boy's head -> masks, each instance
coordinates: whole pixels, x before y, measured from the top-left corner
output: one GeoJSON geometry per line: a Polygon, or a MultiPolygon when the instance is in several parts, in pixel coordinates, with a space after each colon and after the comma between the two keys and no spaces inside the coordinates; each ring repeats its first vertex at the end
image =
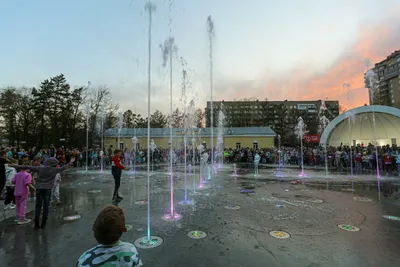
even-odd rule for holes
{"type": "Polygon", "coordinates": [[[106,245],[112,245],[119,241],[119,240],[122,235],[122,233],[127,231],[125,225],[125,219],[123,211],[120,207],[114,206],[108,206],[102,210],[96,219],[93,226],[94,235],[99,244],[106,245]]]}
{"type": "Polygon", "coordinates": [[[114,152],[114,156],[115,155],[120,157],[122,153],[122,151],[118,149],[117,148],[114,152]]]}

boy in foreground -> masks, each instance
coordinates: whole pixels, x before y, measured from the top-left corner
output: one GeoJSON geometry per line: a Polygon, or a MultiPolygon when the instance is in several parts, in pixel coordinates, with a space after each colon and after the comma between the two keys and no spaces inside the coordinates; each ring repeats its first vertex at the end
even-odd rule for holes
{"type": "Polygon", "coordinates": [[[110,267],[136,267],[143,266],[135,246],[129,243],[120,241],[122,234],[127,231],[125,224],[125,218],[122,209],[116,206],[108,206],[101,211],[94,223],[93,228],[94,236],[99,244],[93,248],[85,252],[80,256],[76,267],[93,267],[97,266],[110,267]]]}

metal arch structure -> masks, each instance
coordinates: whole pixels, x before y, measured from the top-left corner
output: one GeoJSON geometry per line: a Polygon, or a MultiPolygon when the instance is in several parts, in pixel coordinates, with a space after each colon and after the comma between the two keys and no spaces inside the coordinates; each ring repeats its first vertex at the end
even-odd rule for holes
{"type": "MultiPolygon", "coordinates": [[[[329,145],[330,136],[338,126],[347,121],[349,117],[355,116],[356,117],[362,114],[372,114],[373,112],[376,114],[384,114],[391,115],[400,119],[400,109],[392,107],[379,105],[373,105],[375,106],[369,105],[371,106],[363,106],[356,108],[352,109],[341,114],[334,119],[328,124],[323,133],[320,139],[320,146],[329,145]]],[[[400,129],[400,124],[399,127],[400,129]]]]}

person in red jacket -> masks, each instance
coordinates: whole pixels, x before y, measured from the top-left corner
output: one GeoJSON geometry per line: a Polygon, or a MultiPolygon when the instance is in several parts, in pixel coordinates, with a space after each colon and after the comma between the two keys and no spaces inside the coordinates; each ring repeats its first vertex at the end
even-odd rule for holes
{"type": "Polygon", "coordinates": [[[121,163],[122,150],[115,150],[114,153],[114,155],[112,159],[112,174],[114,178],[115,182],[115,184],[113,196],[112,200],[115,201],[119,201],[123,199],[121,196],[119,196],[118,192],[120,185],[121,180],[122,170],[127,170],[130,168],[125,168],[121,163]]]}

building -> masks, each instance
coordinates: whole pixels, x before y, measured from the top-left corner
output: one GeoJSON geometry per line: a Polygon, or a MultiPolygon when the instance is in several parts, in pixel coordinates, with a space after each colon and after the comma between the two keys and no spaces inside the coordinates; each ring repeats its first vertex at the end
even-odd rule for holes
{"type": "MultiPolygon", "coordinates": [[[[255,148],[262,147],[272,147],[274,144],[275,133],[270,127],[246,127],[242,128],[223,128],[223,144],[224,148],[236,148],[251,147],[255,148]]],[[[118,146],[118,139],[119,141],[119,148],[123,149],[127,148],[131,150],[135,147],[132,139],[135,135],[137,138],[137,149],[147,148],[147,128],[135,129],[122,128],[120,132],[120,137],[118,137],[118,129],[113,128],[106,131],[105,147],[107,148],[111,147],[114,148],[118,146]]],[[[187,145],[191,147],[194,136],[194,144],[196,147],[201,144],[206,148],[210,148],[211,144],[211,132],[210,128],[199,128],[201,129],[187,130],[187,145]]],[[[170,128],[154,128],[150,130],[151,139],[153,139],[157,147],[164,148],[169,148],[170,144],[170,128]]],[[[178,148],[183,148],[184,144],[185,129],[181,128],[173,128],[173,147],[178,148]]],[[[217,142],[218,129],[215,128],[213,141],[216,148],[217,142]]]]}
{"type": "Polygon", "coordinates": [[[369,89],[370,104],[377,105],[393,106],[394,107],[400,108],[400,50],[397,50],[390,55],[384,60],[374,65],[376,66],[372,69],[375,73],[376,83],[375,90],[370,90],[371,86],[369,83],[368,79],[365,79],[365,86],[369,89]]]}
{"type": "Polygon", "coordinates": [[[329,123],[321,137],[320,144],[334,146],[347,145],[351,144],[353,146],[364,144],[366,146],[371,143],[373,144],[376,138],[377,143],[379,146],[388,145],[397,145],[397,140],[400,140],[400,109],[386,106],[375,105],[373,106],[364,106],[353,109],[341,114],[329,123]],[[375,116],[375,130],[374,128],[372,116],[375,116]]]}
{"type": "MultiPolygon", "coordinates": [[[[309,130],[310,134],[317,134],[320,117],[326,116],[330,121],[339,115],[339,101],[325,101],[321,100],[313,101],[264,101],[256,100],[254,101],[214,101],[213,105],[214,109],[214,127],[217,127],[218,123],[219,112],[222,110],[225,117],[224,122],[224,126],[231,127],[255,127],[262,126],[269,127],[275,132],[281,136],[286,143],[291,143],[294,139],[294,129],[297,123],[298,118],[302,117],[309,130]]],[[[210,102],[207,102],[207,108],[205,109],[206,127],[210,127],[210,102]]]]}

